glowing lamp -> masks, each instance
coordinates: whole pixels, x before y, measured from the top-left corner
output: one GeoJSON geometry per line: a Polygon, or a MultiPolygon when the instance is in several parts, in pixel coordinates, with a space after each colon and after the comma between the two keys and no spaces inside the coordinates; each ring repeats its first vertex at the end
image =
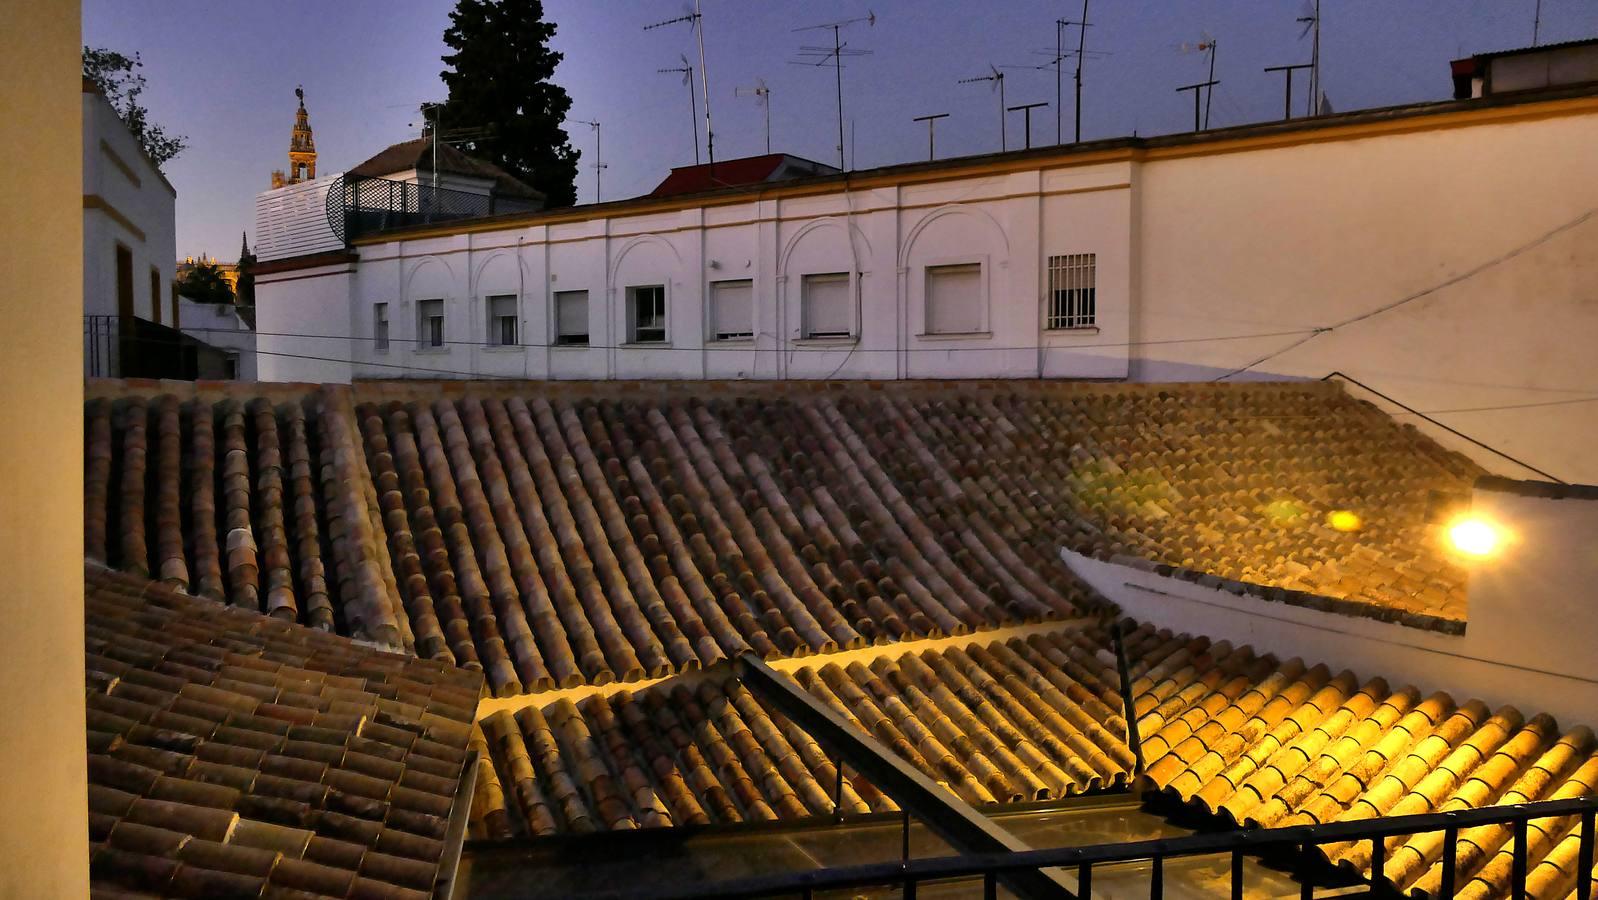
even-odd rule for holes
{"type": "Polygon", "coordinates": [[[1327,522],[1330,527],[1339,532],[1355,532],[1361,529],[1363,523],[1359,515],[1351,510],[1334,510],[1327,515],[1327,522]]]}
{"type": "Polygon", "coordinates": [[[1490,556],[1500,548],[1503,536],[1498,528],[1484,519],[1474,516],[1463,516],[1450,525],[1447,532],[1450,543],[1456,551],[1467,556],[1479,558],[1490,556]]]}

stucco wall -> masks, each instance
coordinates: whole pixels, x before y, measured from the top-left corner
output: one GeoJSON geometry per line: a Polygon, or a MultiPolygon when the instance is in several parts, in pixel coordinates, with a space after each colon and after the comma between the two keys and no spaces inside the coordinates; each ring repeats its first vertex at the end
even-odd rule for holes
{"type": "Polygon", "coordinates": [[[258,375],[255,333],[248,328],[236,310],[230,305],[196,302],[180,295],[179,300],[181,331],[214,347],[238,354],[238,380],[255,381],[258,375]]]}
{"type": "Polygon", "coordinates": [[[348,382],[351,378],[350,353],[352,274],[348,265],[335,265],[281,274],[259,276],[256,281],[257,371],[261,381],[348,382]]]}
{"type": "Polygon", "coordinates": [[[116,246],[120,243],[132,252],[134,315],[172,325],[176,300],[172,288],[176,266],[175,225],[175,194],[103,97],[93,92],[81,93],[83,227],[83,313],[87,315],[118,315],[116,246]],[[152,305],[151,267],[160,272],[161,308],[158,318],[152,305]]]}
{"type": "MultiPolygon", "coordinates": [[[[1573,401],[1598,398],[1598,356],[1590,348],[1598,323],[1598,215],[1581,221],[1598,207],[1598,116],[1587,114],[1150,162],[1141,168],[1138,236],[1140,303],[1134,310],[1134,339],[1141,342],[1132,374],[1142,380],[1208,380],[1303,340],[1301,333],[1246,340],[1163,344],[1159,341],[1254,334],[1330,326],[1431,290],[1396,309],[1317,337],[1256,367],[1257,377],[1320,377],[1339,370],[1421,411],[1517,408],[1437,413],[1436,418],[1568,481],[1598,481],[1598,403],[1573,401]]],[[[1434,429],[1427,432],[1500,472],[1526,478],[1529,473],[1434,429]]]]}
{"type": "Polygon", "coordinates": [[[75,898],[88,896],[82,576],[82,407],[81,324],[83,221],[81,61],[78,2],[7,3],[4,28],[0,28],[0,103],[12,123],[27,123],[0,131],[0,146],[12,171],[27,174],[7,180],[7,214],[0,217],[0,244],[7,260],[0,284],[0,308],[7,322],[8,350],[0,359],[0,475],[0,568],[6,589],[0,595],[0,754],[0,898],[75,898]]]}

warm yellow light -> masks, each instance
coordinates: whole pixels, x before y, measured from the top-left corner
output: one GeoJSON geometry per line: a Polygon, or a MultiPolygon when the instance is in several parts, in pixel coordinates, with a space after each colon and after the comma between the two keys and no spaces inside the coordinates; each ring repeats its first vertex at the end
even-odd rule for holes
{"type": "Polygon", "coordinates": [[[1363,523],[1359,515],[1349,510],[1334,510],[1328,514],[1327,521],[1330,527],[1340,532],[1354,532],[1360,530],[1363,523]]]}
{"type": "Polygon", "coordinates": [[[1502,541],[1502,535],[1497,527],[1482,518],[1473,516],[1465,516],[1455,521],[1448,529],[1448,536],[1455,550],[1468,556],[1479,557],[1490,556],[1499,549],[1502,541]]]}

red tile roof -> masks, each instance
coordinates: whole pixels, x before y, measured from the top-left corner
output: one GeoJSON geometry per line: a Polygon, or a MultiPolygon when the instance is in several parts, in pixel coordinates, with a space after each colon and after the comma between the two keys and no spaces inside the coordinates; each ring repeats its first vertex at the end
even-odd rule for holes
{"type": "Polygon", "coordinates": [[[829,174],[837,172],[836,168],[788,154],[775,153],[758,156],[718,161],[714,165],[706,164],[673,168],[668,176],[646,196],[659,197],[703,192],[723,188],[753,185],[770,181],[784,164],[791,161],[806,168],[809,174],[829,174]]]}

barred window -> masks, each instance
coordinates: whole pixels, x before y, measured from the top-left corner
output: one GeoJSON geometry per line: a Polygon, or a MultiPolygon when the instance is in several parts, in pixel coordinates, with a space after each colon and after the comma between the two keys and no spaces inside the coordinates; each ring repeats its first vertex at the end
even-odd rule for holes
{"type": "Polygon", "coordinates": [[[1058,330],[1095,326],[1096,322],[1096,254],[1086,253],[1050,256],[1048,260],[1048,293],[1045,329],[1058,330]]]}

